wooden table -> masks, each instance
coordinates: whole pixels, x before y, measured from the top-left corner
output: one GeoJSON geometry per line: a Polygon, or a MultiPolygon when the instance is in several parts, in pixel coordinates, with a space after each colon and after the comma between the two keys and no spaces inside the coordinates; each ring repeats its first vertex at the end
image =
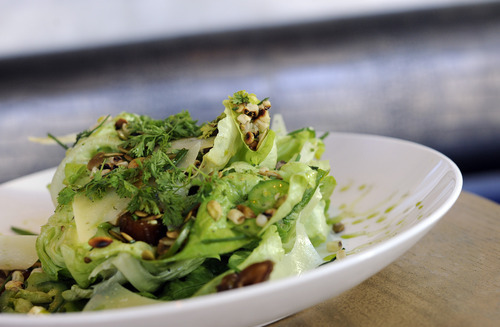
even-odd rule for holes
{"type": "Polygon", "coordinates": [[[273,324],[272,326],[440,326],[500,326],[500,205],[463,191],[456,203],[431,231],[403,256],[374,276],[354,288],[340,295],[273,324]]]}

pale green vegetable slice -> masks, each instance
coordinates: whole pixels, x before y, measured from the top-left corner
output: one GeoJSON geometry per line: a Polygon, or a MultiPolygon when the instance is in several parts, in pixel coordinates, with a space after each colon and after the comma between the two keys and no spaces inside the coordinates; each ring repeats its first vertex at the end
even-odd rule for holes
{"type": "Polygon", "coordinates": [[[84,195],[76,195],[73,202],[73,212],[79,240],[81,242],[86,242],[95,235],[99,225],[105,222],[115,223],[120,215],[125,211],[130,200],[127,198],[121,198],[114,192],[109,192],[101,199],[93,201],[84,195]]]}
{"type": "Polygon", "coordinates": [[[309,239],[305,227],[299,222],[297,222],[295,232],[296,230],[296,236],[294,245],[291,251],[284,255],[284,257],[275,265],[270,278],[273,279],[278,279],[290,276],[297,276],[308,270],[313,269],[323,263],[323,260],[309,239]]]}
{"type": "Polygon", "coordinates": [[[32,266],[38,259],[35,245],[37,236],[35,235],[0,235],[0,269],[5,270],[23,270],[32,266]]]}

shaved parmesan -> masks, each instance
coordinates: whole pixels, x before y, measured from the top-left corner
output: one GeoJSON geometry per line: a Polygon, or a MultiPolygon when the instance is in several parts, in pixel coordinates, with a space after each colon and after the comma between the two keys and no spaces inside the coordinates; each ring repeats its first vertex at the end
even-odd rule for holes
{"type": "Polygon", "coordinates": [[[35,245],[37,237],[36,235],[0,235],[0,269],[5,270],[23,270],[32,266],[38,259],[35,245]]]}
{"type": "Polygon", "coordinates": [[[178,168],[185,169],[189,166],[194,164],[200,150],[214,146],[213,145],[214,137],[206,139],[190,138],[180,139],[172,142],[171,149],[187,149],[188,151],[186,155],[178,165],[178,168]]]}
{"type": "Polygon", "coordinates": [[[90,238],[94,236],[97,231],[99,225],[106,222],[116,223],[118,218],[126,209],[130,200],[127,198],[121,198],[114,192],[109,192],[101,199],[93,201],[88,198],[84,195],[76,195],[73,202],[73,211],[78,237],[80,242],[87,242],[90,238]]]}

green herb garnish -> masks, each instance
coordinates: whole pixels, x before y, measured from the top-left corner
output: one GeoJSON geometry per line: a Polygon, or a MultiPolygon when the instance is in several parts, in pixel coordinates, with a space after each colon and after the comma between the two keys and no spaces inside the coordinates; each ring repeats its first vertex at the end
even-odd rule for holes
{"type": "Polygon", "coordinates": [[[49,133],[48,132],[47,136],[55,141],[55,142],[66,150],[70,149],[69,148],[67,145],[62,142],[56,137],[53,134],[49,133]]]}
{"type": "Polygon", "coordinates": [[[37,234],[27,230],[13,226],[11,227],[11,231],[19,235],[37,235],[37,234]]]}
{"type": "Polygon", "coordinates": [[[80,139],[85,138],[89,136],[98,129],[107,121],[110,116],[111,115],[107,115],[96,127],[90,130],[86,130],[77,134],[75,142],[73,145],[77,144],[80,139]]]}
{"type": "Polygon", "coordinates": [[[267,97],[265,98],[258,103],[257,105],[261,105],[264,101],[269,100],[269,97],[267,97]]]}
{"type": "Polygon", "coordinates": [[[162,151],[167,151],[171,141],[183,138],[196,137],[201,134],[200,128],[195,124],[198,122],[191,119],[189,112],[184,111],[171,116],[163,120],[155,120],[146,116],[140,116],[140,119],[133,120],[128,123],[128,127],[129,138],[121,145],[123,148],[132,149],[128,152],[135,157],[145,157],[151,155],[155,150],[162,151]]]}
{"type": "Polygon", "coordinates": [[[231,97],[231,103],[235,105],[245,104],[250,102],[250,100],[248,94],[248,93],[241,91],[234,93],[233,97],[231,97]]]}

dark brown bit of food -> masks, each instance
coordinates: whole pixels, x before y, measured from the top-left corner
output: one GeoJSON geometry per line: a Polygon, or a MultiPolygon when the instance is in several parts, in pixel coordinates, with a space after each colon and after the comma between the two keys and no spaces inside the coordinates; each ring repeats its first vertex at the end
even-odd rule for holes
{"type": "Polygon", "coordinates": [[[92,260],[88,257],[84,257],[84,262],[86,263],[90,263],[92,260]]]}
{"type": "Polygon", "coordinates": [[[117,130],[122,128],[124,124],[126,124],[129,122],[125,119],[122,118],[118,119],[115,123],[115,129],[117,129],[117,130]]]}
{"type": "Polygon", "coordinates": [[[220,284],[216,287],[218,292],[224,291],[247,286],[263,282],[268,280],[273,269],[274,264],[271,260],[266,260],[266,261],[255,263],[249,266],[238,273],[234,273],[226,275],[222,280],[220,284]]]}
{"type": "Polygon", "coordinates": [[[235,273],[231,273],[223,277],[220,284],[217,287],[217,292],[220,292],[230,290],[235,288],[238,286],[236,286],[238,281],[239,275],[235,273]]]}
{"type": "Polygon", "coordinates": [[[194,195],[195,194],[199,191],[200,187],[199,185],[194,185],[190,187],[188,191],[188,196],[194,195]]]}
{"type": "Polygon", "coordinates": [[[119,166],[127,166],[128,162],[124,158],[123,153],[109,153],[99,152],[92,157],[87,164],[87,169],[91,171],[95,169],[102,169],[104,173],[104,171],[110,172],[109,171],[114,169],[119,166]]]}
{"type": "Polygon", "coordinates": [[[22,274],[25,280],[30,276],[32,269],[36,268],[41,267],[41,265],[38,260],[37,262],[40,264],[37,266],[35,264],[31,267],[27,269],[21,271],[22,274]]]}
{"type": "Polygon", "coordinates": [[[157,252],[160,256],[168,251],[175,241],[176,240],[168,237],[163,237],[163,238],[159,240],[157,247],[157,252]]]}
{"type": "Polygon", "coordinates": [[[285,165],[287,162],[283,160],[281,160],[277,162],[275,170],[277,170],[281,169],[281,167],[285,165]]]}
{"type": "Polygon", "coordinates": [[[259,111],[257,117],[258,118],[264,116],[266,113],[266,109],[259,109],[259,111]]]}
{"type": "Polygon", "coordinates": [[[250,131],[245,134],[245,142],[248,146],[249,145],[253,143],[255,139],[255,135],[251,132],[250,131]]]}
{"type": "Polygon", "coordinates": [[[118,225],[121,232],[125,233],[132,237],[136,241],[142,241],[152,245],[156,245],[161,238],[165,235],[166,231],[166,227],[158,220],[143,219],[135,220],[132,218],[132,214],[127,212],[119,217],[118,221],[118,225]]]}
{"type": "Polygon", "coordinates": [[[104,161],[106,154],[103,152],[99,152],[93,156],[89,161],[87,164],[87,169],[92,171],[95,168],[99,168],[104,161]]]}
{"type": "Polygon", "coordinates": [[[256,150],[258,145],[258,142],[259,141],[255,140],[250,144],[247,146],[252,150],[256,150]]]}
{"type": "Polygon", "coordinates": [[[273,208],[269,208],[271,209],[267,209],[262,213],[265,215],[269,218],[273,216],[274,216],[275,212],[276,214],[277,209],[273,208]]]}
{"type": "Polygon", "coordinates": [[[111,238],[103,236],[99,236],[97,237],[91,238],[88,242],[89,245],[94,248],[102,248],[106,247],[112,243],[114,241],[111,238]]]}
{"type": "Polygon", "coordinates": [[[108,164],[110,169],[114,169],[117,166],[123,166],[128,165],[128,162],[127,162],[122,154],[114,154],[110,156],[109,157],[107,161],[107,166],[108,164]]]}
{"type": "Polygon", "coordinates": [[[249,109],[245,108],[243,112],[244,112],[244,114],[252,118],[254,118],[255,117],[257,113],[254,111],[250,111],[249,109]]]}
{"type": "Polygon", "coordinates": [[[344,231],[345,227],[343,223],[339,222],[333,225],[333,230],[335,233],[339,233],[343,231],[344,231]]]}
{"type": "Polygon", "coordinates": [[[239,273],[239,279],[237,285],[238,287],[242,287],[250,285],[255,284],[268,280],[273,269],[274,263],[269,260],[264,261],[250,265],[239,273]]]}
{"type": "Polygon", "coordinates": [[[115,230],[109,229],[108,232],[109,234],[118,240],[122,242],[127,243],[127,241],[120,233],[113,231],[115,230]]]}

